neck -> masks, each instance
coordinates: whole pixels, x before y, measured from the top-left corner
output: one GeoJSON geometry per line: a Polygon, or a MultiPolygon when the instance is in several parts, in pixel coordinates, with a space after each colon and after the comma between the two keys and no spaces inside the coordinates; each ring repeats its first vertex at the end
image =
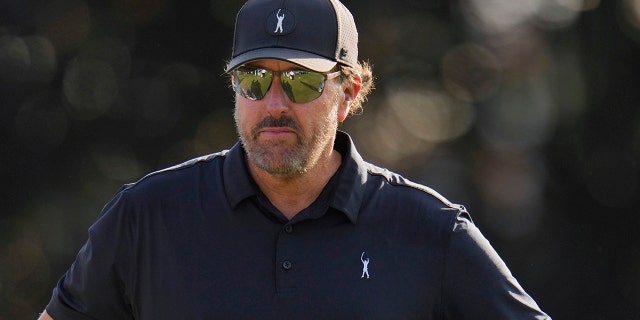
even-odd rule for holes
{"type": "Polygon", "coordinates": [[[248,167],[252,176],[261,190],[274,206],[280,210],[289,220],[316,200],[328,182],[341,165],[342,159],[340,153],[332,149],[328,155],[320,159],[317,164],[306,171],[292,176],[279,176],[273,175],[257,167],[249,161],[248,167]]]}

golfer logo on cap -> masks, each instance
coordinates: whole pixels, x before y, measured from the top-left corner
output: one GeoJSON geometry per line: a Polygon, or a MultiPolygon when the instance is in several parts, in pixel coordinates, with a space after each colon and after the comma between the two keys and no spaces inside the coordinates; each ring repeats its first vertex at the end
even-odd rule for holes
{"type": "Polygon", "coordinates": [[[267,29],[271,34],[276,35],[282,35],[290,33],[294,28],[295,24],[295,20],[293,14],[289,11],[283,8],[279,8],[270,14],[267,20],[267,29]]]}

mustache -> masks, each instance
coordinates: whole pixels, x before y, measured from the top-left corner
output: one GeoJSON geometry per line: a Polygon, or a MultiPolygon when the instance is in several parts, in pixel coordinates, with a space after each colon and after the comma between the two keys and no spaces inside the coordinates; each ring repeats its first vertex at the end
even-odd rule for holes
{"type": "Polygon", "coordinates": [[[257,124],[252,128],[252,135],[255,136],[260,130],[264,128],[285,127],[290,128],[297,132],[301,133],[302,130],[298,123],[292,118],[288,116],[282,116],[278,118],[273,117],[269,116],[263,119],[257,124]]]}

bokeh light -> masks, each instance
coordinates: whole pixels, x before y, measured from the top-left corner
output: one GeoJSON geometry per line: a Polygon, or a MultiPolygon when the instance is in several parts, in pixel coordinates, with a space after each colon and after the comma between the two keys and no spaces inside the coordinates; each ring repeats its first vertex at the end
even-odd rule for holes
{"type": "Polygon", "coordinates": [[[6,81],[17,81],[21,80],[23,74],[25,74],[30,64],[30,57],[27,45],[22,38],[15,36],[9,36],[5,35],[5,36],[0,37],[0,77],[6,81]]]}
{"type": "Polygon", "coordinates": [[[89,120],[94,119],[102,115],[108,111],[116,100],[120,87],[117,75],[114,69],[107,63],[103,61],[94,59],[77,59],[66,67],[63,83],[65,96],[69,104],[71,113],[76,119],[83,120],[89,120]]]}
{"type": "Polygon", "coordinates": [[[91,32],[92,24],[92,20],[89,7],[83,0],[59,0],[45,3],[37,8],[35,15],[37,33],[47,38],[53,45],[56,49],[58,55],[64,55],[69,54],[80,46],[87,38],[91,32]]]}
{"type": "Polygon", "coordinates": [[[488,227],[494,232],[507,238],[515,238],[525,236],[538,229],[544,210],[542,197],[543,193],[544,170],[540,166],[541,161],[534,156],[518,153],[506,153],[484,152],[480,151],[477,156],[475,166],[475,181],[481,193],[485,207],[483,211],[492,222],[488,227]]]}
{"type": "Polygon", "coordinates": [[[618,23],[630,38],[636,40],[634,41],[640,42],[640,1],[636,0],[623,0],[619,1],[618,10],[618,23]]]}
{"type": "Polygon", "coordinates": [[[582,9],[582,0],[545,0],[540,2],[536,15],[537,21],[541,27],[549,29],[559,29],[568,27],[574,23],[578,18],[582,9]]]}
{"type": "MultiPolygon", "coordinates": [[[[402,136],[412,137],[408,140],[422,140],[434,143],[440,143],[453,140],[466,133],[472,126],[474,119],[474,109],[468,103],[452,98],[445,92],[420,88],[410,89],[398,89],[392,91],[388,96],[387,108],[380,118],[378,123],[397,123],[395,127],[403,132],[402,136]]],[[[409,149],[400,147],[395,152],[409,149]]],[[[415,141],[408,141],[407,145],[413,145],[415,141]]]]}
{"type": "Polygon", "coordinates": [[[556,122],[556,109],[548,87],[542,79],[530,79],[531,83],[524,83],[518,88],[503,89],[499,95],[492,102],[480,106],[478,112],[478,130],[485,143],[498,150],[526,150],[540,146],[552,135],[556,122]]]}
{"type": "Polygon", "coordinates": [[[481,101],[492,95],[499,89],[501,78],[500,68],[495,56],[487,49],[479,45],[469,43],[456,46],[448,51],[442,62],[442,75],[444,84],[451,94],[460,99],[470,102],[476,102],[481,101]]]}
{"type": "Polygon", "coordinates": [[[21,37],[8,35],[0,36],[0,79],[10,82],[27,82],[46,83],[52,81],[57,68],[57,61],[55,49],[51,43],[46,37],[34,36],[21,37]]]}
{"type": "Polygon", "coordinates": [[[78,61],[91,60],[99,61],[109,65],[119,81],[128,78],[131,72],[132,59],[129,46],[120,37],[101,37],[98,38],[87,40],[85,44],[79,49],[76,58],[78,61]]]}
{"type": "Polygon", "coordinates": [[[471,26],[481,33],[490,34],[498,34],[515,30],[535,24],[544,29],[557,29],[568,28],[576,22],[581,12],[597,9],[600,4],[600,0],[526,0],[520,1],[498,0],[465,0],[462,6],[462,10],[471,26]]]}
{"type": "Polygon", "coordinates": [[[96,167],[103,176],[107,178],[123,184],[127,182],[134,181],[146,173],[141,166],[133,150],[126,144],[114,141],[100,141],[92,146],[91,155],[96,167]]]}
{"type": "Polygon", "coordinates": [[[524,0],[520,1],[500,0],[468,0],[463,2],[463,10],[469,23],[477,30],[489,34],[505,32],[518,28],[522,25],[530,22],[536,14],[540,0],[524,0]]]}

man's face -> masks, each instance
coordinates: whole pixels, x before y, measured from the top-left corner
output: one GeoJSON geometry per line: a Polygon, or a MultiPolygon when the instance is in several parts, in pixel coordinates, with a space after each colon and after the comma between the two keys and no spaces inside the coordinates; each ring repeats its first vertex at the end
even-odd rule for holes
{"type": "MultiPolygon", "coordinates": [[[[275,77],[267,94],[260,100],[250,100],[236,94],[235,120],[238,132],[248,156],[250,164],[273,175],[281,177],[294,177],[303,173],[323,159],[327,159],[332,150],[338,123],[346,118],[348,105],[345,101],[345,92],[337,79],[327,80],[322,95],[315,100],[305,103],[292,103],[283,90],[279,77],[275,77]]],[[[301,69],[293,64],[275,60],[254,61],[250,66],[276,71],[301,69]]]]}

